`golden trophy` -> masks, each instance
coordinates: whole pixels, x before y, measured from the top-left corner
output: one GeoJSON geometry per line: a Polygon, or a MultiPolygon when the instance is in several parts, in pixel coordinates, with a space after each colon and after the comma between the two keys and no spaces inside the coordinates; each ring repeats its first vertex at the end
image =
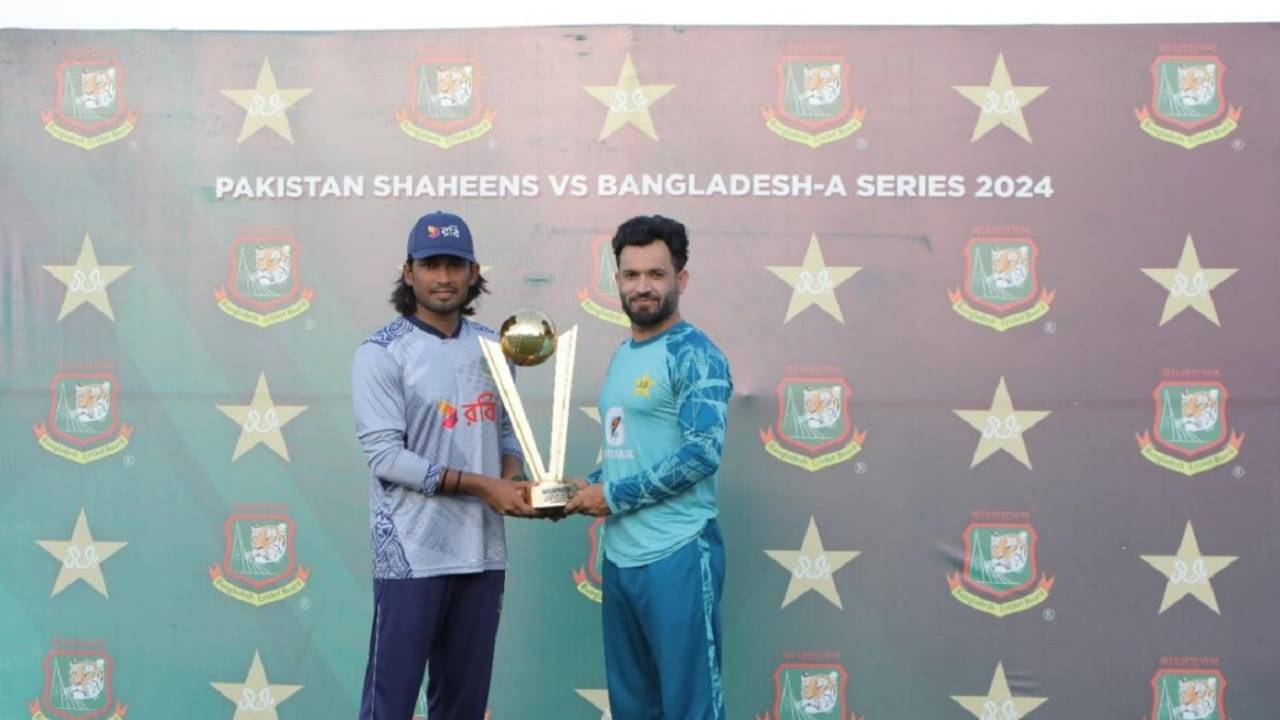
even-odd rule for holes
{"type": "Polygon", "coordinates": [[[500,326],[498,342],[482,337],[479,341],[524,456],[533,485],[530,492],[530,503],[536,510],[553,512],[566,505],[576,487],[564,481],[564,472],[574,359],[576,350],[577,325],[558,337],[548,315],[538,310],[523,309],[513,314],[500,326]],[[557,352],[554,371],[549,462],[544,464],[512,374],[506,360],[523,367],[538,365],[557,352]]]}

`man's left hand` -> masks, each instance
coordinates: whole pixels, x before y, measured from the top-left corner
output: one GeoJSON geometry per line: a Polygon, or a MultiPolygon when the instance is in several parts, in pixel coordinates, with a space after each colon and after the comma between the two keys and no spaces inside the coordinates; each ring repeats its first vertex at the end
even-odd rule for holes
{"type": "Polygon", "coordinates": [[[577,491],[564,508],[565,514],[577,513],[594,516],[601,517],[611,514],[611,510],[604,497],[604,484],[588,484],[579,480],[579,486],[577,491]]]}

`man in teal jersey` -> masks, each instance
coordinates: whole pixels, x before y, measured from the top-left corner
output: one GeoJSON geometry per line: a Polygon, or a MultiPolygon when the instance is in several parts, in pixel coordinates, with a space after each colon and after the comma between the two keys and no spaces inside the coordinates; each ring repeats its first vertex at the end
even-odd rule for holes
{"type": "Polygon", "coordinates": [[[717,522],[716,492],[732,383],[727,359],[705,334],[680,318],[677,299],[687,285],[688,238],[683,224],[661,216],[636,217],[620,225],[613,239],[621,304],[632,323],[632,338],[616,349],[600,393],[599,409],[603,422],[603,464],[580,487],[565,511],[607,517],[604,529],[603,596],[603,632],[610,711],[615,720],[719,720],[725,717],[721,661],[720,601],[724,575],[724,548],[717,522]]]}

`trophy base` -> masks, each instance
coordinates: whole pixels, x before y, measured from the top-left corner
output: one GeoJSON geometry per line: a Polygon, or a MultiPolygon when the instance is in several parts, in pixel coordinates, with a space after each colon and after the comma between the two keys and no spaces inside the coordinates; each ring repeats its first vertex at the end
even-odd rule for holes
{"type": "Polygon", "coordinates": [[[530,487],[530,505],[541,514],[554,514],[561,512],[572,496],[576,488],[573,484],[561,482],[543,482],[530,487]]]}

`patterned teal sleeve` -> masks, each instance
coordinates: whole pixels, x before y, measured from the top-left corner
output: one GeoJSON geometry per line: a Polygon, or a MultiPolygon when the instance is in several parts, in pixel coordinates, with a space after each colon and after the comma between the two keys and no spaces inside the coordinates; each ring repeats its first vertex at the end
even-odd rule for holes
{"type": "Polygon", "coordinates": [[[699,333],[687,332],[668,340],[668,347],[675,346],[668,356],[668,370],[678,403],[678,421],[682,437],[680,448],[649,468],[626,477],[606,486],[606,500],[613,513],[625,512],[651,505],[682,493],[717,472],[722,454],[727,422],[728,407],[733,385],[728,362],[720,350],[699,333]]]}

